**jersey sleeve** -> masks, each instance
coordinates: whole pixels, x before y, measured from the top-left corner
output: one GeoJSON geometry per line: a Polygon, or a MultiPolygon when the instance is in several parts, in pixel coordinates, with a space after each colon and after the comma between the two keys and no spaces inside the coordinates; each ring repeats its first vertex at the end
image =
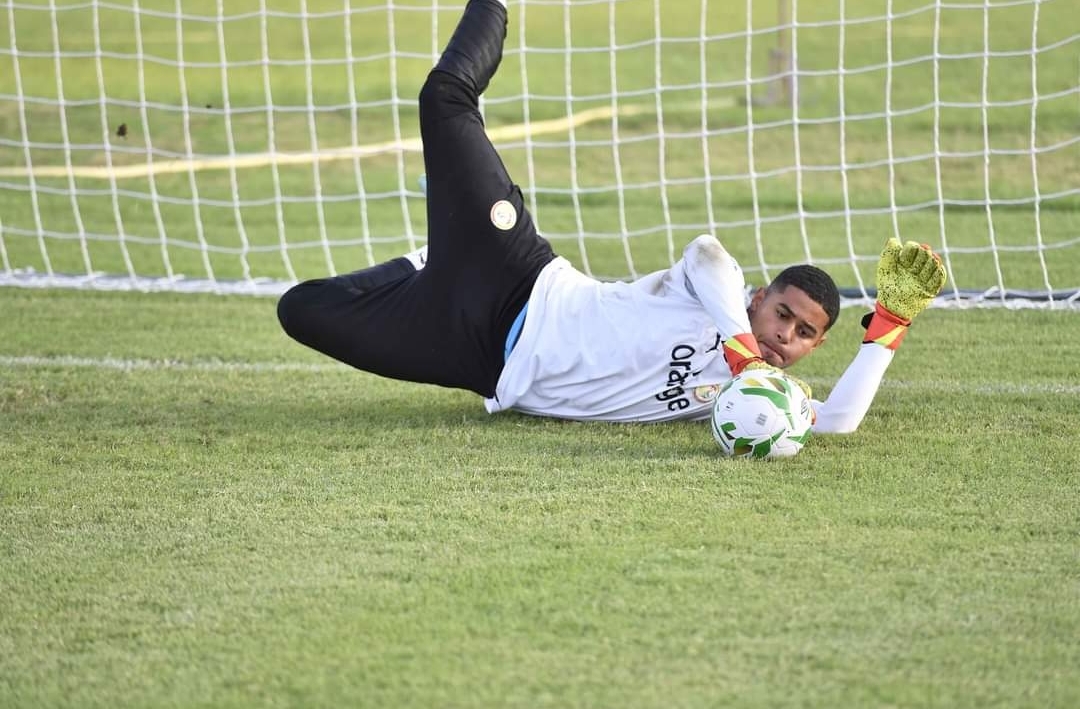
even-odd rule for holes
{"type": "MultiPolygon", "coordinates": [[[[687,245],[681,258],[668,274],[672,286],[680,287],[691,297],[700,303],[725,338],[752,331],[747,312],[745,277],[739,264],[712,235],[705,234],[697,237],[687,245]]],[[[863,344],[824,402],[814,401],[816,419],[813,430],[817,433],[849,433],[855,431],[862,422],[876,395],[884,375],[894,356],[895,351],[876,343],[863,344]]]]}
{"type": "Polygon", "coordinates": [[[672,276],[676,279],[682,278],[681,284],[688,294],[700,303],[713,321],[722,336],[726,338],[751,331],[747,310],[745,277],[739,264],[724,248],[713,235],[703,234],[690,242],[684,250],[683,257],[672,269],[672,276]]]}
{"type": "Polygon", "coordinates": [[[813,428],[814,433],[850,433],[856,430],[863,420],[879,388],[883,377],[894,356],[895,351],[876,343],[864,343],[860,348],[854,359],[846,369],[824,402],[814,402],[816,418],[813,428]]]}

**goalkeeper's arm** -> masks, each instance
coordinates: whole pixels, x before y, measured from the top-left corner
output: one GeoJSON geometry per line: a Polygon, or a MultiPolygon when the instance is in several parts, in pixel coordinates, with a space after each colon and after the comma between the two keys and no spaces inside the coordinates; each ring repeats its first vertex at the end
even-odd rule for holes
{"type": "MultiPolygon", "coordinates": [[[[681,274],[685,291],[699,302],[715,323],[722,338],[722,351],[732,375],[737,375],[745,369],[777,369],[764,361],[756,338],[752,332],[747,306],[745,277],[736,259],[732,257],[714,236],[706,234],[697,237],[685,248],[682,260],[671,270],[673,274],[681,274]]],[[[810,396],[810,386],[789,374],[788,376],[810,396]]]]}
{"type": "Polygon", "coordinates": [[[685,247],[682,259],[672,268],[672,277],[681,279],[681,286],[690,296],[698,301],[713,320],[721,334],[725,338],[750,332],[750,323],[747,309],[745,277],[739,264],[724,248],[716,238],[708,233],[697,237],[685,247]]]}
{"type": "Polygon", "coordinates": [[[939,257],[927,246],[911,241],[902,244],[893,237],[886,244],[877,268],[878,298],[873,312],[868,314],[863,321],[866,331],[861,349],[824,402],[814,402],[817,415],[813,431],[820,433],[848,433],[858,429],[877,392],[884,374],[915,316],[922,312],[940,292],[946,280],[945,270],[939,257]]]}

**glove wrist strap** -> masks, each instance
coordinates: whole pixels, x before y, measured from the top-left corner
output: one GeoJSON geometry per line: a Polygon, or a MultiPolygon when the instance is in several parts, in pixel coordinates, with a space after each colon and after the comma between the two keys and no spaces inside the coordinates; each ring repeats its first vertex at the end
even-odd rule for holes
{"type": "Polygon", "coordinates": [[[863,324],[867,330],[862,344],[875,343],[891,350],[897,350],[907,333],[911,320],[900,317],[886,308],[880,302],[876,302],[874,311],[864,316],[863,324]]]}
{"type": "Polygon", "coordinates": [[[742,333],[729,338],[723,342],[723,355],[733,375],[738,375],[751,362],[763,360],[756,338],[752,333],[742,333]]]}

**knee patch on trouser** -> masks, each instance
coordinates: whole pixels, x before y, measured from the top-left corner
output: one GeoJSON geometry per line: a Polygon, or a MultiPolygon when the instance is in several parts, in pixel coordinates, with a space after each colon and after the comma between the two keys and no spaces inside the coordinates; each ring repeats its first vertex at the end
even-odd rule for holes
{"type": "Polygon", "coordinates": [[[451,74],[467,82],[478,96],[486,89],[501,60],[507,25],[506,8],[496,0],[470,0],[447,46],[434,69],[451,74]]]}
{"type": "Polygon", "coordinates": [[[307,281],[294,286],[281,296],[276,307],[279,323],[288,335],[306,344],[310,344],[312,332],[325,328],[342,327],[345,323],[324,322],[328,311],[346,301],[362,298],[365,294],[412,275],[417,271],[405,257],[399,257],[372,267],[344,275],[307,281]]]}

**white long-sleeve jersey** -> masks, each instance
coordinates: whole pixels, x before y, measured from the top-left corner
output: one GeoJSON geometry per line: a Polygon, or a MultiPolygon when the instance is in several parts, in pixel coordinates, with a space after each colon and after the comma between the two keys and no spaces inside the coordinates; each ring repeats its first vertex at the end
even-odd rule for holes
{"type": "MultiPolygon", "coordinates": [[[[745,280],[739,265],[710,234],[693,239],[675,265],[631,282],[600,282],[581,273],[563,258],[557,258],[542,270],[532,290],[523,329],[498,381],[495,397],[484,401],[488,412],[512,409],[531,414],[577,420],[651,422],[708,418],[717,391],[732,375],[723,356],[722,342],[733,335],[749,332],[745,280]]],[[[876,344],[864,344],[825,402],[814,402],[817,415],[815,432],[850,432],[859,426],[873,399],[894,352],[876,344]]]]}

